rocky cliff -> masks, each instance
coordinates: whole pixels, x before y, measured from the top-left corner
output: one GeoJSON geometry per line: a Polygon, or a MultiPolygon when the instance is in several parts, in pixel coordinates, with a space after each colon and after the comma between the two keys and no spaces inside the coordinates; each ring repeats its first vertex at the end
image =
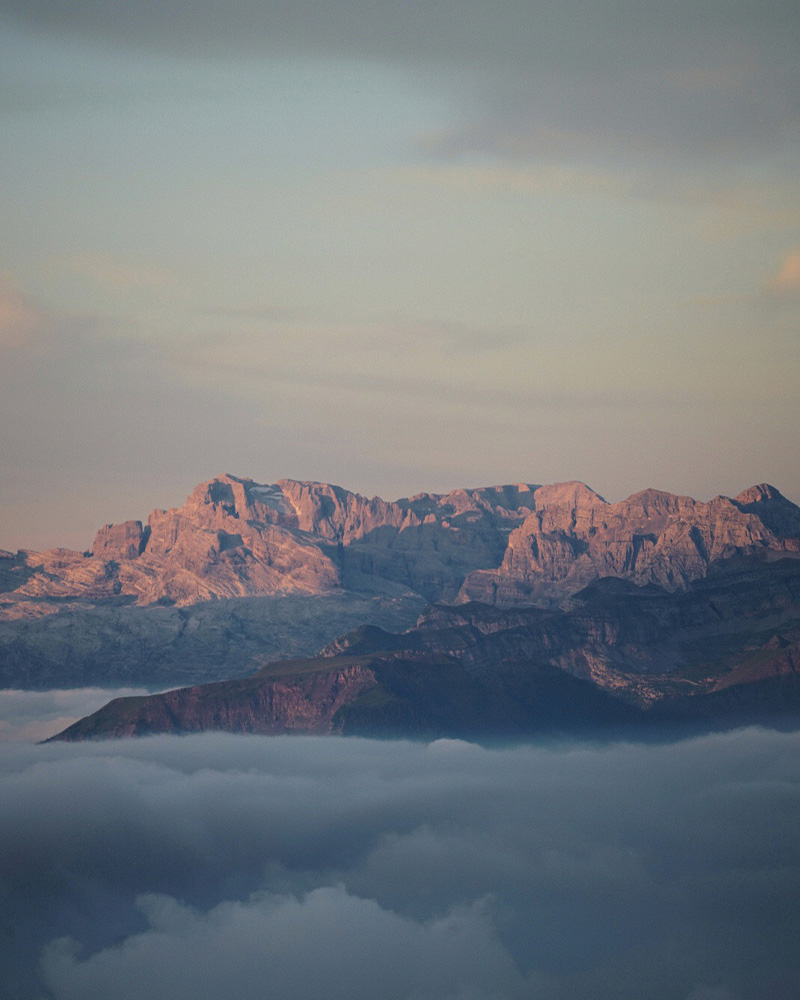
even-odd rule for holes
{"type": "Polygon", "coordinates": [[[463,489],[443,496],[425,494],[391,503],[378,498],[368,499],[332,485],[284,480],[269,486],[225,474],[198,486],[180,508],[152,511],[145,523],[133,520],[99,528],[91,550],[81,553],[63,549],[0,555],[1,619],[35,616],[55,610],[54,602],[70,599],[94,603],[127,596],[140,605],[167,603],[183,606],[214,599],[293,594],[317,595],[343,589],[375,589],[367,577],[399,585],[430,600],[455,598],[468,571],[497,566],[502,558],[509,531],[530,514],[533,486],[517,486],[468,491],[463,489]]]}
{"type": "Polygon", "coordinates": [[[236,732],[298,732],[501,739],[548,734],[659,733],[685,724],[716,727],[742,723],[797,724],[800,719],[800,561],[788,559],[768,563],[753,559],[729,564],[678,592],[606,577],[576,594],[564,610],[524,607],[506,609],[475,603],[430,606],[414,627],[398,634],[366,625],[338,638],[313,659],[270,663],[249,679],[189,688],[147,698],[118,699],[65,731],[59,738],[66,740],[219,729],[236,732]]]}
{"type": "Polygon", "coordinates": [[[250,669],[259,641],[270,654],[285,656],[314,651],[285,627],[295,606],[278,607],[281,600],[307,598],[306,610],[322,597],[341,599],[319,604],[319,628],[311,624],[315,613],[303,610],[303,629],[325,642],[353,625],[355,608],[364,620],[390,629],[413,621],[422,602],[480,602],[501,607],[555,607],[596,580],[611,577],[679,592],[721,567],[746,559],[800,558],[800,509],[769,485],[754,486],[733,498],[718,497],[707,503],[650,489],[611,504],[580,482],[543,486],[520,484],[428,494],[388,502],[322,483],[282,480],[270,485],[223,474],[197,486],[180,508],[152,511],[146,519],[101,526],[88,551],[0,552],[0,684],[35,686],[105,682],[181,682],[242,675],[250,669]],[[227,627],[237,620],[248,622],[240,642],[241,629],[227,627]],[[269,601],[261,613],[254,605],[235,602],[269,601]],[[220,604],[216,611],[188,612],[220,604]]]}
{"type": "MultiPolygon", "coordinates": [[[[340,709],[376,684],[374,672],[355,661],[338,663],[335,669],[320,672],[311,661],[291,661],[284,664],[278,674],[260,674],[253,677],[186,688],[150,696],[113,699],[107,707],[109,715],[115,718],[115,737],[135,736],[161,732],[198,732],[212,730],[246,733],[280,734],[290,732],[325,734],[331,732],[335,715],[340,709]]],[[[84,725],[80,739],[102,734],[101,729],[92,733],[97,719],[84,725]]]]}
{"type": "Polygon", "coordinates": [[[394,502],[365,497],[328,484],[282,480],[270,486],[224,474],[198,486],[180,508],[152,511],[145,523],[133,520],[100,528],[90,551],[79,553],[63,549],[0,555],[0,618],[24,617],[52,610],[52,603],[69,599],[96,602],[123,596],[143,606],[159,602],[185,606],[212,599],[289,594],[320,594],[341,589],[364,589],[368,578],[400,585],[430,601],[479,600],[500,605],[553,604],[605,575],[677,590],[706,575],[711,565],[738,556],[800,554],[800,510],[769,485],[755,486],[733,499],[719,497],[707,503],[650,489],[612,505],[578,482],[538,487],[529,484],[456,491],[443,495],[422,494],[394,502]]]}
{"type": "Polygon", "coordinates": [[[511,534],[500,567],[468,573],[459,597],[506,605],[553,603],[603,577],[619,577],[641,585],[653,583],[669,590],[685,590],[689,583],[706,576],[711,566],[735,557],[759,555],[767,558],[800,552],[800,508],[786,500],[773,486],[756,486],[732,499],[720,496],[707,503],[654,490],[645,490],[619,503],[609,504],[580,482],[536,489],[533,512],[511,534]]]}

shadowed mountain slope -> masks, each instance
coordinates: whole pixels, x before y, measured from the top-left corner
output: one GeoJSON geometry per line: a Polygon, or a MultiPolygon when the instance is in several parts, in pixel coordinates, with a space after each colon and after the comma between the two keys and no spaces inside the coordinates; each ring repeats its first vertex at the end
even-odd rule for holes
{"type": "Polygon", "coordinates": [[[683,724],[710,726],[800,719],[800,562],[788,559],[766,564],[756,560],[727,567],[677,593],[614,579],[600,580],[573,597],[563,610],[533,608],[502,609],[477,603],[432,606],[405,633],[392,633],[365,625],[329,644],[317,658],[270,663],[251,678],[174,691],[148,698],[118,699],[57,737],[64,740],[215,729],[238,732],[282,733],[295,731],[383,736],[447,736],[493,739],[564,733],[587,735],[626,732],[636,733],[683,724]]]}

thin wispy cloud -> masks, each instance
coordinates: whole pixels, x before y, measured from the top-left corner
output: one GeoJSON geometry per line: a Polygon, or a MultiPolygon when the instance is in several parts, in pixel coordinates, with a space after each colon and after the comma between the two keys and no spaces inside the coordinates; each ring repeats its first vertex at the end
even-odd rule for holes
{"type": "Polygon", "coordinates": [[[786,254],[778,272],[769,279],[766,284],[767,290],[775,294],[796,296],[800,295],[800,249],[793,249],[786,254]]]}
{"type": "Polygon", "coordinates": [[[34,29],[79,34],[148,50],[225,58],[290,53],[297,57],[362,58],[465,73],[472,82],[465,92],[463,149],[491,151],[559,151],[552,139],[560,132],[562,152],[579,152],[587,144],[634,153],[649,150],[662,155],[678,149],[687,156],[752,156],[766,139],[781,141],[797,123],[798,111],[790,96],[798,75],[795,56],[800,20],[793,5],[782,4],[766,9],[753,2],[701,12],[690,2],[633,4],[615,2],[588,15],[577,2],[554,9],[513,0],[489,7],[480,0],[469,0],[455,8],[443,1],[377,7],[360,0],[330,6],[314,0],[263,5],[243,0],[228,5],[224,18],[211,3],[193,4],[191,18],[178,0],[157,5],[143,1],[127,6],[124,16],[113,3],[81,3],[66,10],[55,2],[32,5],[5,0],[4,14],[34,29]]]}
{"type": "Polygon", "coordinates": [[[13,349],[31,345],[31,341],[37,337],[45,323],[45,317],[43,313],[9,275],[0,273],[0,348],[13,349]]]}
{"type": "MultiPolygon", "coordinates": [[[[538,195],[589,193],[619,195],[625,193],[628,186],[623,176],[617,174],[594,172],[577,168],[552,166],[524,168],[523,167],[478,165],[446,165],[442,164],[403,168],[394,173],[402,182],[436,184],[465,191],[501,190],[538,195]]],[[[442,136],[422,137],[419,144],[424,148],[447,146],[447,137],[442,136]]]]}
{"type": "Polygon", "coordinates": [[[135,262],[123,260],[111,254],[106,253],[76,254],[66,261],[67,268],[77,274],[118,291],[126,292],[136,288],[162,288],[174,283],[174,276],[167,267],[148,262],[135,262]]]}
{"type": "Polygon", "coordinates": [[[214,306],[205,310],[206,315],[223,319],[275,323],[291,319],[287,311],[279,307],[266,304],[249,305],[214,306]]]}

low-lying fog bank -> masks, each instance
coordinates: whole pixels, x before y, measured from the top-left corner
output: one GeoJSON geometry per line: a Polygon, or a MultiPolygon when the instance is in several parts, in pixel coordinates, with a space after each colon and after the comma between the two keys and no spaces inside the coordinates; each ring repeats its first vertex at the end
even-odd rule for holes
{"type": "Polygon", "coordinates": [[[660,746],[558,744],[490,750],[450,740],[424,744],[302,737],[263,738],[211,735],[84,744],[6,745],[0,764],[0,888],[4,928],[0,975],[14,999],[80,1000],[166,997],[190,1000],[338,997],[369,1000],[469,998],[716,1000],[795,999],[800,985],[800,842],[800,735],[750,729],[660,746]]]}
{"type": "Polygon", "coordinates": [[[114,698],[154,693],[156,689],[139,687],[106,688],[98,687],[72,689],[56,689],[41,691],[10,689],[0,690],[0,743],[17,742],[38,742],[49,738],[81,718],[96,711],[114,698]]]}

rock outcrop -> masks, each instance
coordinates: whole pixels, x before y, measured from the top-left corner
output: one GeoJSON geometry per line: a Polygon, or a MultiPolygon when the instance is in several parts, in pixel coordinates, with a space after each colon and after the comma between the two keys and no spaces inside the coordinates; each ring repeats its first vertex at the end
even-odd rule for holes
{"type": "Polygon", "coordinates": [[[685,590],[689,583],[705,576],[712,565],[736,557],[759,555],[767,557],[800,552],[800,510],[769,486],[754,487],[733,500],[720,496],[707,503],[654,490],[645,490],[621,502],[610,505],[581,482],[539,488],[534,495],[534,511],[511,533],[501,566],[494,570],[478,570],[467,575],[459,596],[463,600],[478,600],[505,605],[556,603],[597,579],[608,576],[623,578],[640,585],[653,583],[670,590],[685,590]]]}
{"type": "Polygon", "coordinates": [[[706,575],[713,566],[736,557],[800,555],[800,509],[767,484],[754,487],[733,499],[718,497],[708,503],[649,489],[612,505],[578,481],[541,487],[528,484],[458,490],[442,495],[425,493],[392,502],[366,497],[329,484],[283,480],[267,485],[225,474],[199,485],[179,508],[152,511],[145,523],[133,520],[100,528],[89,553],[55,549],[42,553],[0,554],[0,619],[33,617],[56,610],[65,600],[95,604],[124,597],[142,606],[163,603],[185,606],[216,599],[402,589],[430,601],[481,601],[502,606],[555,604],[605,575],[679,591],[706,575]]]}
{"type": "Polygon", "coordinates": [[[127,521],[120,524],[109,524],[102,527],[97,531],[93,546],[93,553],[98,557],[106,561],[119,560],[125,561],[137,558],[141,554],[147,539],[141,521],[127,521]]]}
{"type": "Polygon", "coordinates": [[[80,553],[57,548],[43,553],[21,553],[0,562],[14,562],[15,572],[0,574],[7,588],[0,601],[0,618],[36,616],[47,601],[73,599],[96,602],[127,595],[139,604],[170,603],[183,606],[214,599],[295,594],[318,595],[344,589],[368,590],[397,584],[430,600],[455,598],[468,570],[499,565],[509,532],[531,511],[525,504],[533,487],[521,486],[456,492],[443,496],[425,494],[395,502],[366,498],[329,484],[283,480],[269,486],[225,474],[197,486],[180,508],[151,511],[144,525],[139,520],[101,527],[90,552],[80,553]]]}
{"type": "MultiPolygon", "coordinates": [[[[339,710],[376,684],[374,672],[356,663],[338,665],[336,669],[323,672],[309,668],[302,660],[286,663],[280,676],[261,676],[186,688],[151,696],[114,699],[107,707],[115,719],[115,736],[136,736],[162,732],[198,732],[212,730],[245,733],[280,734],[294,732],[325,734],[331,731],[334,717],[339,710]]],[[[88,724],[73,731],[70,738],[93,738],[92,722],[87,720],[88,724]]]]}

